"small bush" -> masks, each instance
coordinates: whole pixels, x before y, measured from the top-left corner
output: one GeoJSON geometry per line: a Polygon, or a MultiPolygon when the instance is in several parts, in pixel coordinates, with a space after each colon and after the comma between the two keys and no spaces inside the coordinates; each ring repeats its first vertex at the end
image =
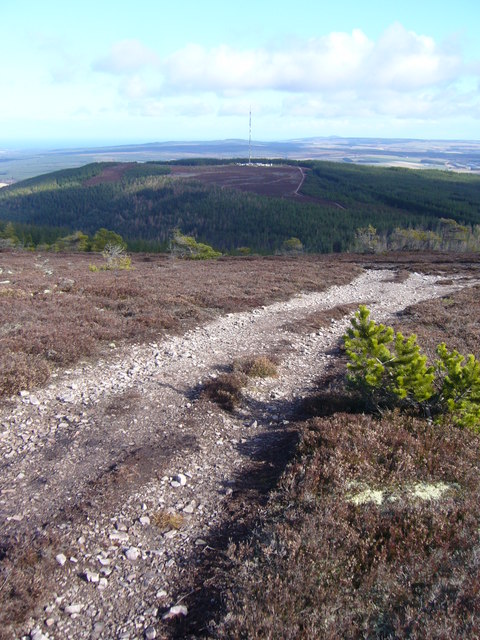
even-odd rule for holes
{"type": "Polygon", "coordinates": [[[207,260],[221,257],[221,252],[216,251],[209,245],[197,242],[194,237],[183,235],[179,229],[173,229],[170,241],[170,250],[172,255],[183,258],[195,260],[207,260]]]}
{"type": "Polygon", "coordinates": [[[250,377],[258,377],[262,378],[273,377],[277,377],[278,373],[277,364],[278,366],[278,361],[270,356],[252,356],[244,358],[235,361],[233,366],[234,371],[242,373],[250,377]]]}
{"type": "Polygon", "coordinates": [[[107,243],[102,252],[102,255],[106,262],[104,269],[109,270],[131,270],[131,258],[125,252],[125,246],[122,244],[117,244],[107,243]]]}
{"type": "Polygon", "coordinates": [[[233,411],[240,403],[242,399],[242,389],[246,386],[247,380],[245,374],[239,372],[235,373],[222,374],[216,378],[205,383],[202,392],[203,396],[215,402],[223,408],[229,411],[233,411]]]}

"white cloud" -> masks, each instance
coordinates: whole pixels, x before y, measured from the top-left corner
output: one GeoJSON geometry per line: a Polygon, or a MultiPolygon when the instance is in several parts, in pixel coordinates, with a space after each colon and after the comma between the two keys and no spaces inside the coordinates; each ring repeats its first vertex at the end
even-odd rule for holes
{"type": "Polygon", "coordinates": [[[239,50],[223,45],[209,50],[195,44],[191,44],[168,57],[162,64],[166,84],[178,90],[204,90],[215,91],[238,90],[269,90],[291,91],[324,89],[348,82],[358,72],[362,62],[370,51],[372,44],[360,30],[354,30],[352,34],[334,33],[318,39],[307,41],[294,48],[270,51],[265,49],[239,50]]]}
{"type": "Polygon", "coordinates": [[[436,44],[432,38],[405,30],[403,26],[397,23],[387,29],[376,44],[370,55],[365,61],[365,68],[372,72],[371,83],[377,87],[390,88],[399,91],[416,89],[450,82],[456,79],[463,70],[463,65],[459,51],[449,46],[442,47],[436,44]]]}
{"type": "Polygon", "coordinates": [[[399,24],[395,24],[386,30],[377,42],[372,41],[359,29],[346,33],[335,32],[323,37],[303,42],[287,49],[270,51],[265,49],[237,50],[225,45],[210,49],[195,44],[191,44],[169,56],[162,64],[166,85],[178,91],[268,90],[293,92],[302,91],[318,91],[374,87],[395,88],[399,90],[410,90],[452,81],[457,77],[463,67],[459,52],[453,51],[451,46],[443,50],[432,38],[407,31],[399,24]]]}
{"type": "Polygon", "coordinates": [[[156,67],[159,63],[159,58],[157,54],[137,40],[133,39],[123,40],[113,45],[109,53],[105,56],[95,61],[93,65],[94,70],[106,72],[121,75],[134,73],[147,67],[156,67]]]}
{"type": "Polygon", "coordinates": [[[386,29],[375,42],[359,29],[354,29],[351,33],[335,32],[313,39],[291,41],[283,47],[240,49],[224,44],[211,48],[193,43],[163,58],[137,40],[124,40],[113,45],[109,53],[94,63],[94,69],[117,76],[117,91],[130,112],[151,116],[162,115],[166,113],[194,117],[213,114],[235,118],[248,114],[249,105],[253,104],[255,113],[266,118],[271,114],[307,119],[374,118],[379,115],[400,119],[423,119],[455,116],[455,111],[478,118],[478,92],[466,87],[479,67],[476,61],[465,64],[456,42],[438,43],[431,37],[406,30],[401,24],[395,23],[386,29]]]}

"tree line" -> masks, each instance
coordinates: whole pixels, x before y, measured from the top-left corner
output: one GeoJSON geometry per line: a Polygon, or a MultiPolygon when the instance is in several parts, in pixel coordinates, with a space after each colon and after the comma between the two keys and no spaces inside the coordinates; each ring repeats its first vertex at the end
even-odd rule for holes
{"type": "MultiPolygon", "coordinates": [[[[304,201],[263,196],[170,176],[170,165],[154,162],[134,164],[125,169],[118,180],[93,184],[87,182],[115,163],[94,163],[78,169],[70,169],[30,179],[0,190],[0,222],[13,224],[18,237],[22,236],[25,244],[50,244],[79,230],[91,237],[100,228],[110,229],[124,237],[130,251],[163,251],[167,249],[172,229],[181,229],[183,233],[224,252],[234,252],[239,248],[248,248],[255,253],[273,253],[281,250],[288,238],[298,239],[306,252],[338,252],[352,250],[358,240],[358,230],[372,226],[379,236],[391,237],[395,229],[414,230],[437,233],[444,219],[449,219],[472,230],[480,223],[480,177],[439,171],[369,167],[347,164],[309,161],[304,163],[292,162],[307,167],[307,175],[301,193],[310,197],[304,201]]],[[[220,161],[193,159],[189,163],[206,164],[220,161]]]]}

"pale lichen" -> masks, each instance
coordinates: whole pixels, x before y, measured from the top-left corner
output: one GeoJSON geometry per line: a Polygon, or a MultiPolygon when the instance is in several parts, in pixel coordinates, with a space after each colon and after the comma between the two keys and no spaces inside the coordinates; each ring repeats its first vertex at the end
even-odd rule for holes
{"type": "Polygon", "coordinates": [[[452,486],[442,482],[433,484],[427,483],[418,483],[414,485],[410,491],[413,496],[420,499],[425,500],[437,500],[441,498],[452,486]]]}
{"type": "Polygon", "coordinates": [[[356,505],[361,505],[369,503],[373,503],[379,506],[386,502],[393,502],[397,500],[402,496],[404,497],[425,500],[437,500],[442,498],[447,491],[455,487],[454,485],[450,485],[442,482],[434,483],[419,482],[405,487],[398,487],[394,490],[388,489],[373,489],[359,483],[351,483],[350,487],[355,484],[358,488],[362,487],[362,490],[357,493],[348,495],[347,500],[356,505]]]}

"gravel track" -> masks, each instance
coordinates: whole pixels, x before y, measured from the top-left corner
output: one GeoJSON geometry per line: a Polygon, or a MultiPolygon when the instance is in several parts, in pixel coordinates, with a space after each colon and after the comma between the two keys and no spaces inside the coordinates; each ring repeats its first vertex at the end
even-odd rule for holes
{"type": "Polygon", "coordinates": [[[119,349],[110,358],[62,372],[49,386],[9,401],[0,411],[1,480],[0,485],[0,528],[5,549],[29,544],[32,537],[55,539],[45,554],[46,581],[54,579],[53,589],[22,628],[5,629],[5,637],[60,638],[118,638],[165,637],[161,613],[179,602],[171,600],[181,587],[181,580],[206,546],[210,530],[220,524],[224,504],[235,489],[235,479],[259,450],[269,446],[289,428],[288,419],[295,400],[306,395],[332,355],[331,351],[349,323],[348,316],[308,335],[287,330],[285,324],[299,322],[313,312],[349,303],[367,303],[375,319],[384,321],[410,304],[447,294],[470,283],[463,280],[450,285],[437,284],[440,278],[413,273],[404,282],[393,282],[391,270],[368,270],[347,285],[333,287],[324,292],[299,295],[290,300],[242,313],[230,314],[178,337],[171,337],[162,342],[119,349]],[[244,408],[229,415],[197,396],[198,384],[224,370],[236,357],[261,353],[280,353],[279,378],[250,383],[244,408]],[[179,531],[158,526],[158,514],[180,514],[184,524],[179,531]]]}

